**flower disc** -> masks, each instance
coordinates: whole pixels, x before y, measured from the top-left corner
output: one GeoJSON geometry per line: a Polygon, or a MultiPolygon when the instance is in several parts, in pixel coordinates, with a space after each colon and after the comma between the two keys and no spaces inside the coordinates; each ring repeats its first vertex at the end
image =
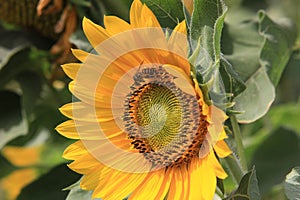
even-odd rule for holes
{"type": "Polygon", "coordinates": [[[151,162],[153,168],[172,166],[184,157],[188,157],[191,144],[197,143],[199,149],[202,141],[195,140],[195,137],[198,133],[200,122],[200,111],[196,96],[187,93],[181,90],[174,82],[175,76],[166,71],[163,66],[155,66],[143,68],[140,66],[139,70],[134,76],[134,82],[131,86],[131,91],[127,96],[125,103],[125,112],[124,117],[125,125],[125,129],[128,134],[129,139],[132,139],[133,148],[139,150],[139,153],[143,153],[146,159],[151,162]]]}

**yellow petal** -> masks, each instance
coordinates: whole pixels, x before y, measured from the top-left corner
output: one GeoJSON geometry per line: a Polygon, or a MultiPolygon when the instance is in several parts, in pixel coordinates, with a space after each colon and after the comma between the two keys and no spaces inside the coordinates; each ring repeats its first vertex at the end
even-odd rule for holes
{"type": "Polygon", "coordinates": [[[89,74],[87,73],[97,73],[101,74],[103,71],[103,67],[101,66],[103,59],[103,58],[98,55],[97,52],[92,51],[92,52],[89,53],[79,49],[70,49],[72,50],[72,54],[80,61],[82,62],[81,67],[82,65],[82,71],[78,71],[81,73],[79,78],[81,79],[79,80],[83,80],[81,76],[84,76],[85,79],[89,74]]]}
{"type": "Polygon", "coordinates": [[[204,96],[202,91],[199,86],[198,81],[195,79],[193,79],[193,81],[195,85],[195,90],[199,96],[199,103],[202,107],[202,114],[206,116],[209,114],[209,107],[204,100],[204,96]]]}
{"type": "Polygon", "coordinates": [[[228,117],[225,113],[224,111],[213,105],[209,106],[209,108],[210,112],[208,116],[209,116],[208,121],[213,123],[214,124],[223,124],[223,123],[228,117]]]}
{"type": "Polygon", "coordinates": [[[72,79],[74,80],[76,77],[79,70],[82,65],[83,64],[77,63],[70,63],[62,65],[63,70],[66,74],[68,76],[72,79]]]}
{"type": "Polygon", "coordinates": [[[57,131],[62,135],[68,138],[74,139],[91,140],[109,140],[107,139],[115,140],[126,137],[126,136],[114,120],[107,121],[99,123],[96,123],[84,121],[79,121],[69,120],[65,122],[64,122],[56,127],[56,131],[57,131]]]}
{"type": "Polygon", "coordinates": [[[156,17],[150,9],[145,5],[144,5],[139,1],[141,0],[134,0],[131,6],[130,13],[130,21],[132,26],[136,28],[149,27],[160,27],[160,25],[156,17]]]}
{"type": "Polygon", "coordinates": [[[101,197],[106,200],[124,199],[126,197],[134,190],[138,187],[145,178],[147,175],[147,173],[141,173],[143,174],[135,173],[128,173],[111,169],[111,172],[107,173],[107,175],[103,178],[102,176],[101,182],[104,182],[96,188],[94,192],[93,197],[101,197]]]}
{"type": "Polygon", "coordinates": [[[69,120],[65,122],[64,122],[56,127],[56,131],[57,131],[62,135],[68,138],[73,139],[100,140],[107,139],[105,135],[99,133],[100,129],[99,126],[100,125],[96,123],[84,122],[85,121],[76,122],[73,120],[69,120]]]}
{"type": "MultiPolygon", "coordinates": [[[[107,95],[96,94],[95,90],[97,89],[89,87],[89,85],[84,85],[84,84],[73,81],[72,80],[69,84],[69,90],[70,90],[72,94],[85,103],[90,105],[93,106],[105,108],[109,108],[111,107],[112,97],[107,95]]],[[[115,81],[111,80],[107,82],[113,82],[115,81]]]]}
{"type": "Polygon", "coordinates": [[[215,155],[214,152],[212,152],[208,155],[207,159],[207,163],[208,161],[212,166],[217,177],[221,179],[225,179],[227,176],[226,172],[224,170],[218,160],[217,160],[215,155]]]}
{"type": "Polygon", "coordinates": [[[221,140],[222,141],[218,141],[214,147],[215,152],[217,153],[218,157],[223,158],[231,154],[232,152],[228,146],[225,141],[221,140]]]}
{"type": "Polygon", "coordinates": [[[162,199],[165,197],[156,198],[160,190],[160,188],[164,181],[165,175],[165,170],[163,167],[163,169],[156,171],[150,172],[147,177],[134,191],[131,195],[130,194],[129,200],[136,200],[155,199],[162,199]]]}
{"type": "Polygon", "coordinates": [[[94,190],[96,188],[100,181],[101,169],[101,167],[97,168],[98,167],[94,168],[94,170],[87,174],[83,176],[83,177],[80,183],[80,187],[85,190],[94,190]]]}
{"type": "Polygon", "coordinates": [[[122,32],[127,31],[131,29],[130,25],[125,21],[115,16],[104,16],[104,23],[106,31],[111,35],[114,35],[122,32]]]}
{"type": "Polygon", "coordinates": [[[173,171],[170,169],[168,169],[165,174],[164,177],[164,179],[162,185],[161,184],[160,189],[157,195],[156,196],[155,200],[159,200],[166,196],[170,188],[171,181],[172,179],[173,171]]]}
{"type": "Polygon", "coordinates": [[[79,61],[84,62],[88,57],[89,55],[90,54],[82,50],[78,49],[71,49],[72,53],[79,61]]]}
{"type": "Polygon", "coordinates": [[[170,188],[168,196],[168,200],[183,199],[190,199],[189,196],[189,187],[190,189],[189,182],[189,176],[186,168],[184,167],[180,168],[176,168],[172,169],[173,173],[172,179],[171,181],[170,188]]]}
{"type": "Polygon", "coordinates": [[[65,159],[71,160],[75,160],[79,158],[87,153],[88,153],[84,145],[81,141],[78,141],[70,145],[65,149],[63,154],[65,159]]]}
{"type": "Polygon", "coordinates": [[[79,139],[79,134],[78,136],[77,130],[75,124],[73,120],[69,120],[67,121],[66,121],[60,124],[55,128],[57,132],[66,137],[72,139],[79,139]]]}
{"type": "MultiPolygon", "coordinates": [[[[182,22],[177,24],[173,31],[173,32],[177,32],[178,34],[178,32],[183,34],[186,35],[187,33],[186,23],[185,20],[183,21],[182,22]]],[[[171,36],[172,38],[172,35],[171,36]]]]}
{"type": "Polygon", "coordinates": [[[220,140],[224,140],[224,139],[228,138],[228,137],[225,130],[224,131],[224,127],[218,139],[218,142],[220,140]]]}
{"type": "Polygon", "coordinates": [[[190,194],[189,199],[205,200],[209,200],[213,199],[216,187],[216,177],[214,169],[209,161],[209,159],[205,158],[201,160],[200,159],[196,159],[192,160],[191,165],[189,172],[190,176],[189,175],[190,185],[190,194]]]}
{"type": "Polygon", "coordinates": [[[59,109],[61,113],[67,117],[75,120],[91,122],[103,122],[113,120],[113,116],[112,111],[111,109],[99,108],[95,108],[89,105],[82,102],[76,102],[72,103],[69,103],[64,105],[60,108],[59,109]]]}
{"type": "Polygon", "coordinates": [[[177,78],[174,81],[177,87],[181,89],[184,92],[191,95],[196,96],[196,94],[192,84],[193,84],[189,77],[184,70],[184,69],[178,67],[173,65],[167,64],[168,65],[163,65],[164,69],[175,77],[177,78]]]}
{"type": "Polygon", "coordinates": [[[223,125],[224,122],[227,118],[226,114],[220,109],[212,105],[210,106],[209,107],[209,113],[207,116],[207,121],[209,122],[209,126],[207,127],[209,135],[207,137],[209,140],[210,145],[213,146],[218,142],[216,141],[220,141],[220,139],[224,139],[226,137],[226,133],[225,135],[223,125]]]}
{"type": "Polygon", "coordinates": [[[183,61],[185,62],[180,61],[180,57],[185,58],[188,53],[188,43],[186,35],[186,25],[185,21],[183,21],[176,26],[171,35],[168,41],[168,45],[171,52],[172,51],[174,55],[173,55],[178,62],[177,66],[183,69],[186,74],[189,78],[188,78],[190,81],[190,64],[187,59],[185,60],[183,61]]]}
{"type": "Polygon", "coordinates": [[[93,47],[96,48],[100,43],[109,38],[109,36],[104,28],[94,23],[90,20],[86,18],[83,18],[83,20],[82,24],[84,32],[86,36],[90,42],[93,47]]]}
{"type": "Polygon", "coordinates": [[[141,173],[148,172],[151,168],[151,163],[147,161],[143,155],[139,153],[135,150],[131,150],[131,140],[127,139],[125,133],[122,140],[121,136],[116,140],[109,140],[105,142],[97,141],[92,141],[93,143],[88,142],[87,146],[88,146],[91,153],[99,160],[109,166],[113,168],[128,172],[132,172],[141,173]]]}
{"type": "MultiPolygon", "coordinates": [[[[69,167],[69,168],[78,173],[83,174],[87,174],[94,170],[96,167],[101,168],[102,164],[91,155],[88,153],[86,153],[86,154],[77,159],[67,166],[69,167]]],[[[64,155],[63,156],[64,158],[64,155]]]]}

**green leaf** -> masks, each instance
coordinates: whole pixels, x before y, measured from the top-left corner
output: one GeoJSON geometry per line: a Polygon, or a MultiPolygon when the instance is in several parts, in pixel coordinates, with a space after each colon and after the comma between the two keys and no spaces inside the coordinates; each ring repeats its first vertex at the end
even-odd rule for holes
{"type": "Polygon", "coordinates": [[[10,59],[10,58],[18,52],[25,48],[29,46],[29,43],[23,35],[14,31],[8,31],[4,29],[0,26],[0,70],[10,59]]]}
{"type": "Polygon", "coordinates": [[[160,23],[162,27],[166,28],[166,27],[170,28],[174,28],[177,24],[183,20],[184,20],[184,15],[182,1],[180,0],[142,0],[153,12],[157,18],[160,23]]]}
{"type": "Polygon", "coordinates": [[[225,200],[257,200],[261,199],[261,198],[258,186],[258,181],[256,175],[256,171],[254,167],[253,168],[253,169],[243,176],[236,191],[235,191],[225,200]]]}
{"type": "MultiPolygon", "coordinates": [[[[46,66],[50,68],[49,60],[49,56],[48,52],[39,50],[31,47],[30,46],[30,38],[25,37],[23,32],[1,30],[0,26],[0,88],[2,88],[10,81],[14,79],[17,74],[25,70],[42,71],[42,68],[46,66]]],[[[46,42],[37,37],[33,34],[34,35],[29,35],[40,44],[40,48],[46,48],[42,45],[46,45],[49,50],[49,45],[44,44],[48,42],[46,42]]]]}
{"type": "MultiPolygon", "coordinates": [[[[300,8],[300,4],[298,0],[291,0],[279,1],[274,0],[270,1],[265,1],[265,5],[267,2],[268,8],[268,14],[269,12],[271,17],[273,16],[277,17],[278,20],[283,20],[281,19],[289,18],[293,20],[293,22],[297,28],[298,36],[296,44],[296,46],[295,46],[298,50],[300,47],[300,17],[299,12],[300,8]]],[[[248,5],[250,6],[250,1],[248,5]]],[[[252,1],[251,4],[252,5],[253,5],[252,1]]],[[[262,6],[259,7],[262,8],[262,6]]]]}
{"type": "Polygon", "coordinates": [[[288,199],[293,200],[300,199],[300,166],[293,168],[291,172],[286,176],[284,187],[285,187],[285,193],[288,198],[288,199]]]}
{"type": "Polygon", "coordinates": [[[297,102],[299,98],[300,84],[299,73],[300,75],[300,51],[296,52],[294,52],[284,72],[281,81],[280,79],[280,84],[278,84],[278,92],[277,96],[278,102],[282,103],[293,102],[297,102]]]}
{"type": "Polygon", "coordinates": [[[190,35],[192,42],[192,47],[194,50],[198,42],[199,37],[201,37],[200,40],[201,45],[215,61],[218,61],[220,58],[220,42],[224,19],[227,11],[227,7],[222,0],[194,0],[194,9],[191,20],[191,26],[190,35]]]}
{"type": "Polygon", "coordinates": [[[22,46],[16,47],[12,49],[5,48],[7,47],[0,46],[0,71],[2,67],[3,69],[3,66],[5,66],[12,56],[19,52],[20,51],[26,47],[22,46]]]}
{"type": "Polygon", "coordinates": [[[194,10],[191,17],[190,36],[192,54],[190,58],[190,62],[195,68],[196,76],[199,83],[206,85],[210,97],[217,106],[222,107],[227,107],[231,105],[231,98],[227,98],[233,94],[237,95],[245,89],[243,81],[233,69],[231,65],[221,54],[221,39],[224,22],[227,11],[227,7],[222,0],[206,1],[208,0],[194,0],[194,10]],[[220,97],[214,99],[216,93],[220,97]]]}
{"type": "Polygon", "coordinates": [[[238,121],[242,123],[249,123],[254,121],[258,119],[266,114],[275,98],[275,89],[269,78],[265,69],[261,68],[253,74],[246,82],[247,88],[241,94],[237,96],[234,100],[236,103],[234,109],[237,110],[245,112],[237,115],[238,121]]]}
{"type": "Polygon", "coordinates": [[[258,34],[257,27],[257,23],[252,19],[256,16],[251,16],[245,20],[243,15],[250,15],[240,11],[236,13],[237,10],[229,10],[227,15],[230,20],[226,21],[222,38],[222,51],[224,54],[226,59],[231,63],[234,70],[236,71],[243,81],[247,81],[256,71],[260,66],[259,60],[260,50],[261,46],[263,42],[263,38],[258,34]],[[233,21],[240,18],[244,19],[243,21],[233,21]]]}
{"type": "MultiPolygon", "coordinates": [[[[68,119],[59,112],[58,108],[66,103],[70,102],[72,97],[67,87],[61,90],[57,90],[50,85],[44,85],[38,100],[34,106],[32,111],[30,114],[30,120],[28,120],[29,126],[28,134],[24,136],[21,136],[10,142],[10,145],[21,146],[25,144],[29,143],[37,137],[42,133],[46,133],[49,137],[46,144],[56,148],[52,152],[58,156],[59,152],[63,150],[61,146],[64,145],[66,148],[66,141],[71,141],[62,136],[55,131],[55,127],[59,124],[67,120],[68,119]]],[[[51,158],[46,158],[46,162],[50,161],[49,164],[54,164],[51,162],[51,158]]],[[[59,160],[57,158],[53,158],[55,163],[59,160]]],[[[47,155],[47,152],[44,153],[47,155]]]]}
{"type": "Polygon", "coordinates": [[[275,23],[262,11],[258,13],[259,17],[259,21],[255,21],[255,16],[240,8],[236,8],[228,12],[229,19],[224,30],[222,48],[226,58],[232,65],[234,69],[240,76],[242,80],[246,83],[247,89],[237,96],[234,100],[236,104],[235,110],[245,111],[237,116],[238,121],[244,123],[250,123],[260,118],[267,112],[275,97],[275,90],[274,85],[276,85],[283,71],[292,52],[292,47],[295,41],[295,30],[287,24],[279,24],[275,23]]]}
{"type": "Polygon", "coordinates": [[[294,45],[297,36],[296,27],[292,26],[292,22],[287,20],[278,24],[274,23],[266,14],[263,10],[258,13],[259,17],[259,32],[264,38],[264,43],[260,55],[260,59],[261,65],[267,69],[270,79],[275,86],[277,85],[279,81],[283,71],[292,53],[292,49],[294,45]]]}
{"type": "Polygon", "coordinates": [[[218,62],[220,61],[221,55],[221,39],[222,31],[224,23],[225,16],[227,12],[227,7],[224,3],[223,1],[217,1],[218,5],[218,9],[220,9],[220,12],[218,17],[215,22],[214,27],[213,41],[214,49],[215,61],[218,62]]]}
{"type": "Polygon", "coordinates": [[[27,133],[27,129],[28,129],[26,120],[25,120],[23,115],[23,111],[21,107],[21,100],[19,95],[13,92],[9,91],[0,91],[0,105],[1,103],[0,112],[0,149],[8,142],[13,139],[21,135],[25,135],[27,133]]]}
{"type": "Polygon", "coordinates": [[[247,122],[254,121],[267,112],[266,109],[260,109],[273,102],[275,94],[273,85],[271,83],[265,70],[260,70],[259,55],[261,46],[263,42],[263,38],[258,34],[256,22],[253,20],[254,16],[243,10],[239,7],[237,8],[229,9],[228,16],[229,19],[227,20],[224,28],[224,32],[222,36],[222,50],[225,55],[225,58],[231,63],[233,68],[244,82],[246,86],[246,90],[241,93],[236,93],[234,100],[236,104],[234,110],[242,111],[245,113],[236,115],[239,122],[247,122]],[[267,84],[268,87],[271,92],[271,97],[269,91],[268,96],[264,94],[266,90],[260,91],[265,88],[261,83],[267,84]],[[257,111],[256,106],[260,106],[259,113],[255,112],[257,111]],[[256,84],[256,80],[260,80],[260,84],[256,84]],[[262,94],[257,98],[259,91],[262,94]],[[267,96],[268,101],[264,100],[267,96]],[[252,103],[254,99],[257,102],[252,103]]]}
{"type": "Polygon", "coordinates": [[[231,93],[235,96],[236,96],[246,89],[245,83],[244,82],[240,77],[234,70],[232,66],[225,58],[221,58],[220,68],[220,72],[224,86],[226,90],[226,93],[231,93]]]}
{"type": "Polygon", "coordinates": [[[285,175],[289,172],[292,167],[295,166],[300,165],[299,156],[300,158],[300,141],[298,135],[294,131],[284,128],[280,127],[272,132],[260,145],[255,151],[253,155],[252,163],[256,166],[258,179],[260,180],[260,188],[262,193],[266,192],[273,186],[280,183],[285,179],[285,175]]]}
{"type": "Polygon", "coordinates": [[[66,197],[68,193],[67,191],[62,191],[64,190],[62,189],[79,179],[80,175],[73,172],[65,165],[67,164],[62,164],[60,165],[55,167],[47,173],[41,176],[41,177],[24,188],[22,190],[17,199],[18,200],[25,200],[29,199],[34,200],[41,200],[39,199],[48,200],[64,200],[66,197]]]}
{"type": "Polygon", "coordinates": [[[34,67],[30,61],[29,58],[30,54],[30,50],[29,48],[25,48],[25,49],[20,50],[13,54],[5,64],[5,65],[0,68],[0,88],[3,88],[10,80],[14,79],[17,74],[24,70],[29,69],[34,67]]]}
{"type": "Polygon", "coordinates": [[[33,110],[36,103],[40,97],[42,89],[43,83],[42,77],[38,74],[32,71],[24,71],[17,75],[16,80],[18,81],[22,91],[22,98],[21,96],[22,102],[22,107],[26,112],[28,116],[33,110]]]}

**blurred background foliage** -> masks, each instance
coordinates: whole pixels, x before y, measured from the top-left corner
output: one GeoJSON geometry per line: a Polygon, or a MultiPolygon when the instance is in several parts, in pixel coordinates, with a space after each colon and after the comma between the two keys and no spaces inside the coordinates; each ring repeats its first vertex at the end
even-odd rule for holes
{"type": "MultiPolygon", "coordinates": [[[[37,0],[0,0],[0,125],[0,199],[65,199],[69,192],[62,190],[78,180],[80,176],[67,168],[65,160],[61,158],[62,152],[72,141],[61,136],[53,129],[60,123],[66,120],[57,109],[73,99],[68,89],[69,79],[65,76],[60,68],[60,64],[77,61],[70,53],[69,47],[87,50],[91,49],[81,29],[81,22],[84,15],[96,23],[102,24],[103,15],[116,15],[128,21],[128,16],[131,0],[64,0],[62,9],[56,11],[51,14],[43,14],[44,19],[40,21],[36,13],[37,0]],[[76,18],[67,18],[63,23],[63,32],[55,32],[55,28],[64,10],[76,7],[76,18]],[[68,19],[77,25],[67,37],[63,37],[67,30],[68,19]],[[57,51],[53,48],[57,44],[67,44],[57,51]],[[30,19],[24,20],[24,18],[32,18],[33,23],[29,23],[30,19]],[[14,6],[18,6],[18,10],[14,10],[14,6]],[[45,25],[43,20],[50,22],[45,25]],[[40,27],[42,23],[42,32],[40,27]]],[[[286,176],[295,166],[300,166],[300,104],[299,100],[300,88],[300,0],[228,0],[224,2],[229,6],[228,15],[225,19],[224,38],[226,34],[226,25],[238,23],[240,21],[254,20],[259,10],[263,9],[274,21],[279,23],[287,18],[291,19],[297,28],[297,38],[290,58],[276,89],[276,98],[269,111],[266,115],[253,123],[240,125],[249,167],[255,166],[260,191],[263,199],[282,200],[287,198],[284,191],[284,184],[286,176]]],[[[184,19],[184,13],[175,11],[182,5],[180,0],[164,1],[152,1],[144,0],[158,17],[163,27],[173,28],[179,20],[184,19]],[[163,11],[169,9],[169,14],[163,11]]],[[[230,177],[224,182],[226,194],[231,193],[237,186],[230,177]]],[[[231,50],[222,37],[222,50],[225,54],[231,50]]],[[[49,3],[43,11],[47,10],[53,4],[49,3]]]]}

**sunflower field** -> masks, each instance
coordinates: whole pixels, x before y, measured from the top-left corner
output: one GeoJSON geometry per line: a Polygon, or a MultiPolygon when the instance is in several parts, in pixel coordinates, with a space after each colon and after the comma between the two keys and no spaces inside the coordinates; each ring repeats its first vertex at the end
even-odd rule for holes
{"type": "Polygon", "coordinates": [[[87,200],[92,199],[107,200],[300,200],[300,0],[0,0],[0,200],[87,200]]]}

